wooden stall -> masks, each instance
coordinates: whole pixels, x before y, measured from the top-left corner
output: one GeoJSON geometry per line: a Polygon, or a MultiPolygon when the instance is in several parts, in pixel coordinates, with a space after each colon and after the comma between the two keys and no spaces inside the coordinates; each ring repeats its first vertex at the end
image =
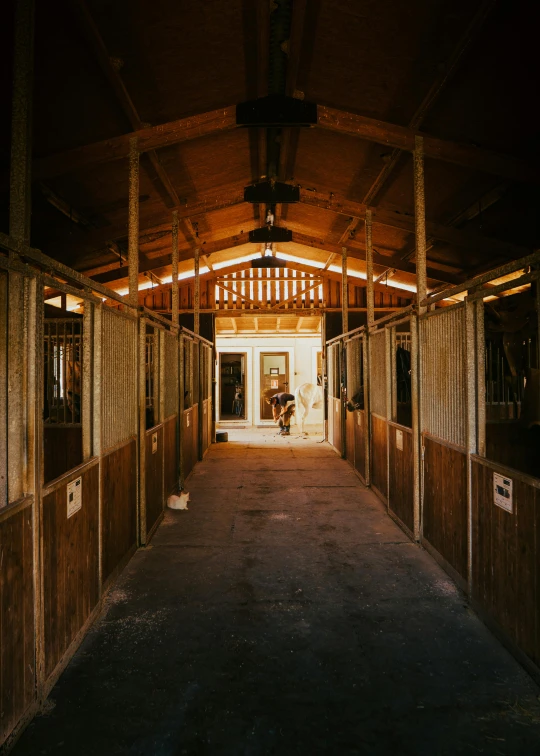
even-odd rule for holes
{"type": "Polygon", "coordinates": [[[465,584],[468,579],[467,540],[468,536],[466,459],[467,451],[467,439],[466,366],[465,362],[466,332],[465,304],[439,309],[421,316],[419,324],[420,344],[420,397],[422,442],[424,454],[422,541],[427,547],[432,549],[465,584]]]}
{"type": "Polygon", "coordinates": [[[328,403],[328,441],[340,455],[344,449],[344,424],[342,395],[342,347],[340,342],[330,342],[327,346],[328,403]]]}
{"type": "Polygon", "coordinates": [[[138,422],[137,372],[138,342],[139,324],[135,314],[100,306],[95,313],[95,363],[93,371],[95,377],[94,400],[99,426],[95,427],[94,454],[101,456],[101,516],[102,584],[104,588],[113,581],[137,547],[138,534],[137,509],[137,441],[139,433],[138,422]]]}
{"type": "Polygon", "coordinates": [[[371,439],[370,437],[371,457],[371,484],[373,488],[383,501],[387,504],[388,488],[388,418],[389,359],[388,331],[384,327],[369,334],[369,347],[370,365],[369,388],[371,439]]]}
{"type": "Polygon", "coordinates": [[[182,485],[212,442],[212,382],[214,375],[213,344],[205,339],[182,327],[180,338],[180,414],[182,419],[180,448],[181,458],[181,477],[182,485]]]}
{"type": "Polygon", "coordinates": [[[515,647],[519,648],[536,666],[540,668],[540,480],[477,456],[472,456],[472,599],[483,615],[496,624],[515,647]]]}
{"type": "MultiPolygon", "coordinates": [[[[415,482],[414,477],[415,451],[415,435],[413,431],[412,398],[412,384],[416,377],[417,367],[417,359],[412,359],[411,350],[412,344],[411,317],[397,323],[391,322],[386,325],[390,346],[390,420],[388,424],[388,504],[391,515],[415,537],[415,482]]],[[[413,321],[414,334],[417,322],[413,321]]]]}

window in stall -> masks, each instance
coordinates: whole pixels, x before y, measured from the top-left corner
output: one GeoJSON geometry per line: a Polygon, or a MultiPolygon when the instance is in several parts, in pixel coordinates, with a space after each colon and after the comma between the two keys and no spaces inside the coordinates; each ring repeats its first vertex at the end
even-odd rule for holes
{"type": "Polygon", "coordinates": [[[537,287],[533,284],[516,293],[491,298],[484,303],[485,368],[486,457],[490,460],[540,478],[540,369],[538,332],[537,287]]]}
{"type": "Polygon", "coordinates": [[[44,292],[43,360],[43,458],[44,482],[48,483],[81,464],[83,460],[83,351],[88,347],[84,343],[84,301],[63,292],[54,292],[45,287],[44,292]]]}
{"type": "Polygon", "coordinates": [[[159,413],[159,392],[160,388],[159,381],[159,330],[147,324],[146,329],[145,362],[145,398],[146,430],[150,429],[160,422],[159,413]]]}
{"type": "Polygon", "coordinates": [[[397,325],[394,330],[393,347],[392,386],[392,420],[408,428],[412,428],[412,404],[411,381],[411,338],[410,327],[408,323],[397,325]]]}

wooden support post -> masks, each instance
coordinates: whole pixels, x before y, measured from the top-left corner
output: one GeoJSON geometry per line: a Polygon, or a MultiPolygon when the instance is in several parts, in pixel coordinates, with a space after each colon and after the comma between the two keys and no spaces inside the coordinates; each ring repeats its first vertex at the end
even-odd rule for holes
{"type": "Polygon", "coordinates": [[[184,422],[185,400],[185,339],[180,331],[178,340],[179,350],[179,426],[180,430],[179,437],[179,490],[182,490],[184,485],[184,464],[183,441],[184,422]]]}
{"type": "Polygon", "coordinates": [[[348,330],[348,288],[347,265],[347,249],[344,245],[342,248],[342,318],[342,332],[347,334],[348,330]]]}
{"type": "Polygon", "coordinates": [[[368,327],[372,326],[374,322],[374,291],[373,268],[373,256],[372,233],[372,212],[370,208],[366,209],[365,226],[366,260],[367,289],[366,293],[367,297],[367,321],[368,327]]]}
{"type": "MultiPolygon", "coordinates": [[[[416,135],[415,139],[414,162],[414,189],[415,213],[416,259],[417,301],[419,303],[425,299],[427,293],[426,266],[427,243],[426,234],[425,201],[424,156],[424,146],[423,137],[416,135]]],[[[419,314],[425,313],[425,308],[419,307],[419,314]]]]}
{"type": "Polygon", "coordinates": [[[129,207],[128,230],[128,256],[129,278],[129,301],[131,306],[138,307],[138,286],[139,264],[139,170],[140,164],[138,147],[136,138],[130,138],[129,167],[129,207]]]}
{"type": "Polygon", "coordinates": [[[468,591],[470,596],[472,592],[472,530],[473,524],[472,501],[472,469],[471,454],[475,454],[477,449],[477,380],[476,339],[476,309],[478,305],[483,307],[483,300],[477,302],[466,299],[465,308],[465,343],[466,389],[466,440],[467,462],[467,525],[468,557],[467,561],[468,567],[468,591]]]}
{"type": "Polygon", "coordinates": [[[146,332],[147,321],[142,316],[139,320],[138,347],[139,377],[138,395],[139,399],[138,469],[138,484],[139,488],[138,503],[137,533],[139,546],[145,545],[147,532],[146,527],[146,416],[146,384],[147,380],[146,369],[146,332]]]}
{"type": "Polygon", "coordinates": [[[422,460],[421,447],[421,432],[419,406],[419,359],[418,318],[412,314],[410,321],[411,343],[411,404],[413,460],[413,533],[416,541],[420,541],[420,516],[422,460]]]}
{"type": "Polygon", "coordinates": [[[179,301],[178,278],[178,257],[179,253],[178,246],[178,211],[174,210],[172,214],[172,303],[172,321],[174,325],[178,325],[179,321],[179,301]]]}
{"type": "Polygon", "coordinates": [[[199,335],[200,331],[200,274],[199,270],[200,266],[200,250],[197,246],[194,253],[194,272],[195,276],[194,291],[194,333],[199,335]]]}

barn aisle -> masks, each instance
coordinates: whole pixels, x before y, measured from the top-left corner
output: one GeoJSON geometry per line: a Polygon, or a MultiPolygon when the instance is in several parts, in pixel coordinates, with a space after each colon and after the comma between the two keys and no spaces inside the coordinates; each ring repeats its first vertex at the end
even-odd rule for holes
{"type": "Polygon", "coordinates": [[[364,488],[346,463],[316,439],[281,438],[266,430],[229,432],[229,444],[214,445],[187,483],[192,498],[187,512],[170,510],[150,546],[135,556],[109,598],[106,609],[50,696],[45,712],[30,725],[13,751],[16,756],[67,754],[71,756],[217,754],[256,756],[263,754],[503,754],[509,756],[538,753],[540,714],[537,687],[466,607],[463,597],[433,560],[404,536],[372,493],[364,488]]]}

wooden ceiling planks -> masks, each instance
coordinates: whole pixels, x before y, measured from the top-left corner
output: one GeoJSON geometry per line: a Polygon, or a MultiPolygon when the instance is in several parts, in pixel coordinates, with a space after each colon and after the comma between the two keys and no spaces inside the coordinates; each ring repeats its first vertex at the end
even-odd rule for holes
{"type": "MultiPolygon", "coordinates": [[[[374,243],[379,257],[408,275],[413,267],[412,177],[407,157],[392,158],[393,148],[411,149],[419,106],[436,82],[447,77],[449,63],[479,16],[488,15],[488,21],[470,45],[423,122],[427,160],[428,233],[433,240],[428,256],[433,270],[462,271],[489,259],[519,256],[539,242],[531,212],[535,190],[525,184],[518,193],[514,181],[535,177],[536,168],[525,151],[531,131],[532,99],[523,98],[525,77],[515,80],[520,66],[505,50],[509,32],[529,34],[521,2],[493,11],[489,0],[481,3],[417,0],[406,6],[384,1],[320,0],[307,3],[295,0],[288,87],[319,103],[320,127],[283,134],[281,175],[303,185],[301,205],[288,207],[281,219],[299,238],[303,235],[327,250],[346,242],[355,256],[363,254],[363,204],[389,163],[396,165],[378,193],[374,219],[374,243]],[[503,175],[508,186],[491,210],[463,220],[463,213],[502,182],[486,170],[503,175]],[[508,89],[514,80],[517,94],[508,89]]],[[[176,196],[180,215],[186,222],[181,243],[183,254],[190,255],[196,242],[219,243],[255,226],[262,217],[242,201],[242,187],[262,172],[259,131],[236,128],[234,103],[264,91],[265,3],[261,0],[253,13],[243,0],[179,6],[171,0],[141,0],[134,9],[126,0],[111,5],[103,0],[85,0],[110,61],[93,59],[71,9],[64,11],[56,27],[49,16],[38,32],[37,77],[40,89],[37,100],[35,177],[47,178],[48,185],[60,199],[90,221],[86,228],[69,220],[56,209],[36,204],[35,236],[44,251],[80,268],[105,267],[119,261],[108,243],[122,244],[127,231],[127,147],[130,129],[106,71],[125,87],[142,127],[137,130],[142,150],[153,151],[169,179],[168,198],[176,196]],[[47,62],[45,42],[58,42],[56,51],[47,62]],[[67,60],[71,68],[62,74],[67,60]]],[[[143,266],[167,262],[170,252],[170,210],[158,185],[159,171],[141,183],[141,249],[143,266]]],[[[314,254],[308,243],[301,254],[314,254]]]]}

